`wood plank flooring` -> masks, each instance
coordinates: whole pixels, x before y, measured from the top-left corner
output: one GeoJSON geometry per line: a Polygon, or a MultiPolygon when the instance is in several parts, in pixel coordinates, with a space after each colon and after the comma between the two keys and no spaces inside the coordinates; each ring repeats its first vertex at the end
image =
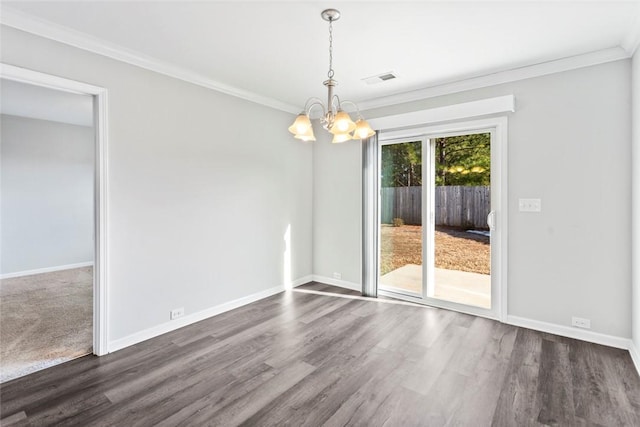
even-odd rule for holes
{"type": "Polygon", "coordinates": [[[88,356],[2,384],[0,391],[0,416],[2,425],[113,426],[285,426],[532,426],[545,425],[640,426],[640,379],[627,352],[502,324],[491,320],[443,310],[387,301],[370,301],[352,297],[353,292],[312,282],[291,292],[282,293],[103,357],[88,356]]]}

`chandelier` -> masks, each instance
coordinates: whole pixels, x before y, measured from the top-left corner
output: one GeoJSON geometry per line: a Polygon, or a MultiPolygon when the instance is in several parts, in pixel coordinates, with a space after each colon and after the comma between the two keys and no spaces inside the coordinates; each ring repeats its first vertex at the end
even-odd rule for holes
{"type": "Polygon", "coordinates": [[[333,79],[334,75],[333,64],[333,22],[340,18],[340,12],[335,9],[326,9],[320,14],[324,20],[329,22],[329,61],[328,80],[322,82],[328,89],[327,106],[318,98],[313,97],[308,99],[303,110],[296,118],[294,122],[288,129],[297,139],[305,141],[315,141],[310,116],[311,109],[319,106],[322,110],[321,125],[333,135],[332,143],[339,143],[354,139],[359,140],[367,138],[375,134],[367,122],[361,115],[357,105],[350,101],[342,101],[334,91],[337,81],[333,79]],[[350,104],[355,107],[357,114],[357,119],[354,123],[348,113],[343,110],[344,104],[350,104]]]}

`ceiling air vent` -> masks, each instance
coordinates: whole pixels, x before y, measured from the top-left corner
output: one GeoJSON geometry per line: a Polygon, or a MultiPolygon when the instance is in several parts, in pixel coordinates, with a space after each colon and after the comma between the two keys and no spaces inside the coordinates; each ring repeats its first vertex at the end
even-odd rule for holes
{"type": "Polygon", "coordinates": [[[398,78],[398,76],[396,72],[390,71],[391,72],[386,72],[378,75],[362,79],[364,82],[370,85],[384,82],[398,78]]]}

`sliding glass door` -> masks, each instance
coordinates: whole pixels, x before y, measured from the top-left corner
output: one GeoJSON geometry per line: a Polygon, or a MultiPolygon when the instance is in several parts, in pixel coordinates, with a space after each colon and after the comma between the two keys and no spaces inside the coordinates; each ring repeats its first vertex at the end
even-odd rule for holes
{"type": "Polygon", "coordinates": [[[425,234],[428,240],[429,256],[427,288],[427,297],[447,302],[491,310],[491,234],[488,220],[491,213],[490,183],[491,171],[491,133],[475,133],[458,135],[440,136],[429,139],[431,151],[427,192],[429,196],[428,210],[429,224],[425,234]]]}
{"type": "Polygon", "coordinates": [[[380,151],[380,222],[379,235],[380,263],[379,288],[397,294],[420,298],[424,295],[423,281],[423,190],[422,186],[423,174],[423,139],[403,141],[394,141],[382,144],[380,151]]]}
{"type": "Polygon", "coordinates": [[[492,276],[492,261],[495,215],[493,207],[496,201],[491,189],[497,184],[492,178],[492,142],[495,136],[495,129],[487,128],[450,132],[436,132],[417,137],[381,140],[379,158],[379,227],[378,232],[379,264],[378,287],[382,295],[494,317],[498,316],[496,305],[499,295],[492,276]]]}

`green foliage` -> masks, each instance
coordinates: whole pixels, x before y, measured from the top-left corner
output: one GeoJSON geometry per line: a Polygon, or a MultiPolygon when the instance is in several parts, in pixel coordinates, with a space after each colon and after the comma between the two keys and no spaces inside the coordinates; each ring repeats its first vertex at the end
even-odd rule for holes
{"type": "Polygon", "coordinates": [[[435,142],[436,172],[436,186],[451,186],[456,185],[469,186],[490,185],[490,133],[466,135],[442,138],[437,138],[435,142]]]}
{"type": "MultiPolygon", "coordinates": [[[[469,186],[490,185],[490,133],[439,138],[435,139],[435,178],[437,186],[451,186],[456,185],[469,186]]],[[[422,145],[420,141],[395,144],[383,145],[381,150],[382,164],[382,187],[422,186],[422,145]]]]}
{"type": "Polygon", "coordinates": [[[381,150],[382,164],[382,187],[395,187],[418,186],[422,186],[422,151],[421,142],[410,142],[406,143],[383,145],[381,150]]]}

